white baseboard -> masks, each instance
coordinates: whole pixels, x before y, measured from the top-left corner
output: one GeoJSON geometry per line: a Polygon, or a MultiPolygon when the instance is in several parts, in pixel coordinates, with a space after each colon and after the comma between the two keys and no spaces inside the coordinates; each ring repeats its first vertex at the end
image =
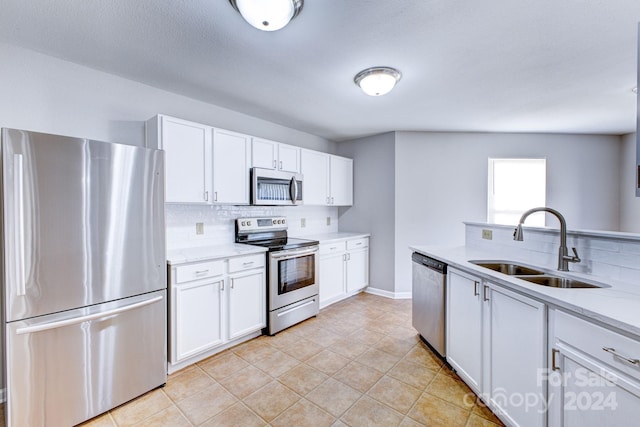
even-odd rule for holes
{"type": "Polygon", "coordinates": [[[412,292],[393,292],[385,290],[369,287],[365,288],[365,292],[375,295],[393,299],[412,299],[412,292]]]}

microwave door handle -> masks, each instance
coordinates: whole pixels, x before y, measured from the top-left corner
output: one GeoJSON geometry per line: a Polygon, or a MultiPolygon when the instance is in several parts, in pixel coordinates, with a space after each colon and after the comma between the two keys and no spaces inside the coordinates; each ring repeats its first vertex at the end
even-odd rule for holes
{"type": "Polygon", "coordinates": [[[291,178],[289,189],[290,194],[290,198],[293,204],[297,204],[298,187],[297,182],[295,176],[291,178]]]}

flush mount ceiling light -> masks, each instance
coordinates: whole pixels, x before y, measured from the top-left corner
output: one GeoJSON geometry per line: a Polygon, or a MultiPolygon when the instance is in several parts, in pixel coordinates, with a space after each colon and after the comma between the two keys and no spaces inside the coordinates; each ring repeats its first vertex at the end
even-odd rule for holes
{"type": "Polygon", "coordinates": [[[392,90],[401,77],[401,73],[396,69],[389,67],[371,67],[360,72],[355,76],[354,81],[367,95],[374,96],[380,96],[386,94],[392,90]]]}
{"type": "Polygon", "coordinates": [[[265,31],[275,31],[284,27],[294,18],[299,14],[303,6],[303,0],[229,0],[230,4],[236,9],[249,24],[258,29],[265,31]]]}

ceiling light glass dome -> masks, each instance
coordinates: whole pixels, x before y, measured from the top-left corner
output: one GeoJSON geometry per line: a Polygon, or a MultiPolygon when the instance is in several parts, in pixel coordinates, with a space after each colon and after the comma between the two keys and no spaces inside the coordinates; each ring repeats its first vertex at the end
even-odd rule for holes
{"type": "Polygon", "coordinates": [[[367,95],[374,96],[381,96],[390,92],[401,78],[401,73],[396,69],[388,67],[372,67],[362,71],[355,76],[354,81],[367,95]]]}
{"type": "Polygon", "coordinates": [[[303,6],[303,0],[229,0],[230,4],[238,11],[249,24],[258,29],[265,31],[275,31],[284,27],[294,18],[299,14],[303,6]]]}

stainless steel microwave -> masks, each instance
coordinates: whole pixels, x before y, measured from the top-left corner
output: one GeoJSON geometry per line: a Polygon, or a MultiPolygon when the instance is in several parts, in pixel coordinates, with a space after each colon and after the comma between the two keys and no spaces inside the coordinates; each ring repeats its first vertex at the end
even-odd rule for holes
{"type": "Polygon", "coordinates": [[[255,167],[251,169],[251,205],[299,205],[303,204],[303,174],[291,173],[255,167]]]}

